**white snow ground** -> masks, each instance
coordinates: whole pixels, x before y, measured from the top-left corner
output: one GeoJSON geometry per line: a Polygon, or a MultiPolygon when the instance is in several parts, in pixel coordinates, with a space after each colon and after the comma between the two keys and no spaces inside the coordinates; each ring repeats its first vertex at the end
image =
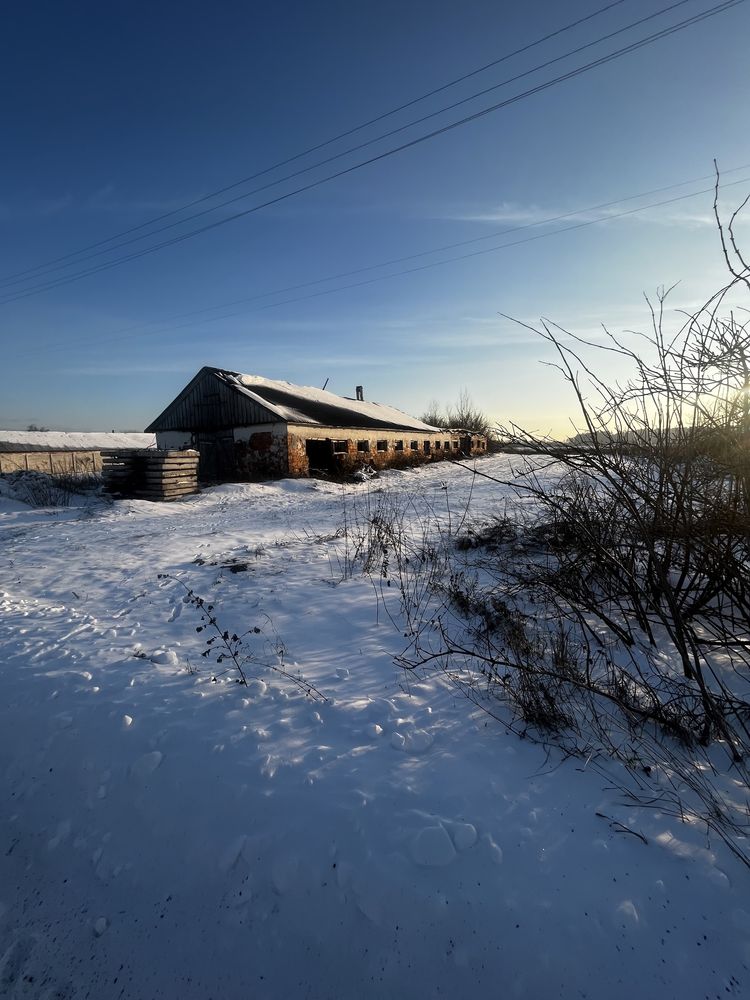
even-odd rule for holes
{"type": "MultiPolygon", "coordinates": [[[[625,808],[606,781],[579,761],[547,759],[542,749],[510,736],[436,679],[406,685],[391,660],[404,641],[377,604],[371,582],[359,573],[344,579],[330,539],[359,491],[425,489],[459,507],[472,479],[460,469],[437,466],[414,473],[394,473],[362,488],[296,481],[220,487],[176,504],[82,502],[81,508],[38,511],[0,495],[0,658],[2,706],[0,743],[0,997],[57,1000],[402,997],[719,998],[750,995],[750,872],[705,831],[648,809],[625,808]],[[317,704],[265,669],[243,689],[227,673],[213,683],[197,616],[179,586],[157,574],[175,573],[214,605],[229,632],[270,623],[287,648],[287,660],[331,699],[317,704]]],[[[483,480],[474,484],[470,509],[477,514],[497,503],[500,487],[483,480]]]]}

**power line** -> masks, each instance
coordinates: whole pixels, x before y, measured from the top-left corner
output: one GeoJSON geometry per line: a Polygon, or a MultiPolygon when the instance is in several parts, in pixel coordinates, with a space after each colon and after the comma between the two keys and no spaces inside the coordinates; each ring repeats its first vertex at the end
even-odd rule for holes
{"type": "Polygon", "coordinates": [[[1,305],[25,298],[36,293],[61,286],[155,252],[166,247],[171,246],[290,198],[387,158],[534,95],[639,49],[745,2],[745,0],[725,0],[715,6],[681,21],[630,44],[507,99],[480,110],[373,156],[224,218],[118,258],[44,284],[33,286],[16,294],[0,300],[1,305]]]}
{"type": "MultiPolygon", "coordinates": [[[[358,287],[395,277],[399,277],[440,266],[485,255],[542,239],[586,228],[604,222],[612,221],[639,213],[651,209],[661,207],[709,193],[713,195],[714,187],[709,188],[616,213],[609,214],[598,219],[589,220],[573,225],[560,228],[548,233],[543,233],[510,242],[433,262],[342,286],[272,303],[259,307],[264,310],[358,287]]],[[[721,186],[725,189],[750,182],[750,176],[721,186]]],[[[228,315],[217,319],[231,318],[228,315]]]]}
{"type": "MultiPolygon", "coordinates": [[[[675,189],[713,178],[715,174],[709,174],[598,204],[585,209],[579,209],[525,224],[442,245],[428,250],[421,251],[332,275],[285,287],[222,304],[208,307],[175,317],[179,318],[217,309],[250,302],[302,289],[430,255],[454,249],[533,228],[550,225],[579,215],[586,214],[675,189]]],[[[750,168],[750,162],[740,166],[722,170],[722,175],[732,174],[750,168]]],[[[693,197],[706,191],[698,191],[684,197],[693,197]]]]}
{"type": "MultiPolygon", "coordinates": [[[[330,276],[180,314],[161,321],[127,327],[106,338],[97,338],[97,343],[110,343],[126,338],[133,332],[155,326],[163,326],[152,332],[157,335],[208,322],[215,322],[245,314],[247,309],[202,320],[163,327],[170,319],[186,319],[207,312],[256,301],[289,292],[296,291],[411,260],[493,238],[554,224],[560,221],[584,215],[708,179],[714,175],[704,175],[699,177],[628,196],[478,237],[454,243],[330,276]]],[[[597,218],[511,242],[471,252],[336,287],[259,306],[263,310],[343,291],[465,260],[629,216],[714,192],[714,187],[707,188],[597,218]]],[[[750,176],[738,180],[721,184],[722,190],[750,182],[750,176]]],[[[723,171],[723,175],[750,169],[750,163],[723,171]]],[[[61,344],[60,349],[90,344],[90,340],[61,344]]],[[[14,356],[11,361],[37,356],[39,351],[14,356]]],[[[55,350],[54,345],[46,345],[44,351],[55,350]]]]}
{"type": "MultiPolygon", "coordinates": [[[[102,256],[183,225],[294,179],[394,136],[508,85],[516,82],[603,42],[684,5],[692,0],[674,0],[674,2],[627,25],[538,65],[444,107],[304,167],[205,209],[141,235],[131,237],[104,249],[100,249],[84,256],[76,255],[78,259],[48,267],[47,274],[72,267],[102,256]]],[[[23,283],[29,280],[26,276],[0,281],[0,287],[23,283]]],[[[46,290],[47,284],[32,286],[28,290],[46,290]]],[[[231,221],[239,216],[235,215],[225,221],[231,221]]],[[[46,276],[42,272],[37,277],[46,276]]],[[[164,246],[173,245],[167,242],[164,246]]]]}
{"type": "MultiPolygon", "coordinates": [[[[491,61],[398,106],[350,128],[334,136],[245,177],[199,197],[183,205],[123,231],[46,262],[0,278],[0,286],[11,283],[11,279],[18,278],[49,267],[110,243],[188,210],[211,199],[252,181],[314,153],[430,98],[534,48],[579,26],[626,2],[626,0],[614,0],[595,11],[506,54],[491,61]]],[[[690,0],[681,0],[680,5],[690,0]]]]}
{"type": "MultiPolygon", "coordinates": [[[[714,174],[708,174],[602,203],[583,209],[579,209],[543,219],[443,245],[331,275],[284,287],[181,314],[168,319],[181,319],[206,312],[252,302],[338,280],[396,264],[451,250],[533,228],[551,225],[564,220],[602,210],[621,204],[669,191],[695,183],[713,178],[714,174]]],[[[722,176],[750,169],[750,162],[739,166],[722,170],[722,176]]],[[[685,196],[693,197],[706,192],[704,190],[685,196]]],[[[128,332],[132,327],[120,332],[128,332]]]]}

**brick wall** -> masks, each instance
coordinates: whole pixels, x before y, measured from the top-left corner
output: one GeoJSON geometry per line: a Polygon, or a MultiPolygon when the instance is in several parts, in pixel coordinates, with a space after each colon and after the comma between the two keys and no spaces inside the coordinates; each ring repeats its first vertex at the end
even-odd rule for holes
{"type": "Polygon", "coordinates": [[[288,444],[285,424],[268,424],[243,428],[234,428],[234,453],[239,478],[254,478],[260,476],[288,476],[288,444]]]}
{"type": "MultiPolygon", "coordinates": [[[[273,422],[249,427],[237,427],[232,431],[234,464],[233,478],[237,481],[256,478],[280,476],[305,477],[311,473],[307,447],[310,441],[316,467],[333,473],[348,474],[366,465],[378,469],[410,466],[484,452],[476,436],[447,431],[436,432],[350,428],[316,427],[273,422]]],[[[182,437],[172,432],[171,445],[179,447],[183,445],[182,437]]],[[[158,434],[159,447],[166,443],[166,435],[158,434]]]]}
{"type": "Polygon", "coordinates": [[[316,428],[290,425],[288,439],[288,474],[292,476],[308,476],[310,469],[307,452],[307,441],[314,442],[321,455],[325,455],[332,472],[349,473],[368,465],[376,469],[406,467],[461,456],[459,436],[446,432],[364,430],[360,428],[316,428]]]}

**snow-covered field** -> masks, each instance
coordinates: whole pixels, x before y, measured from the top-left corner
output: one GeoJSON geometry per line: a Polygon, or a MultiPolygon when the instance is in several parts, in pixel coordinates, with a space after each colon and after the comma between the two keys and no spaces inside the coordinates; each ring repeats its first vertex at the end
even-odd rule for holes
{"type": "MultiPolygon", "coordinates": [[[[0,495],[0,696],[0,997],[66,1000],[403,997],[718,998],[750,995],[750,873],[717,838],[652,809],[627,807],[600,773],[511,736],[435,677],[406,679],[392,663],[405,641],[379,605],[370,578],[345,571],[337,529],[368,492],[419,490],[443,509],[445,501],[480,518],[502,501],[502,487],[443,464],[347,488],[308,480],[218,487],[176,504],[82,500],[78,508],[37,510],[0,495]],[[261,627],[250,643],[284,642],[287,669],[300,672],[329,699],[315,702],[268,668],[251,666],[247,689],[229,671],[214,680],[198,615],[178,583],[159,574],[174,574],[214,605],[221,625],[231,633],[261,627]]],[[[506,458],[483,461],[483,472],[502,471],[506,458]]]]}

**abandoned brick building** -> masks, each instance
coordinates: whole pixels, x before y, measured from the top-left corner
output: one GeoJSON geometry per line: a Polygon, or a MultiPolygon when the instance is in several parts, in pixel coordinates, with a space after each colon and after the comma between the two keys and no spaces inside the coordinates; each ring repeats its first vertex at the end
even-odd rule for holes
{"type": "Polygon", "coordinates": [[[200,478],[205,481],[234,481],[259,476],[307,476],[314,472],[345,473],[366,465],[378,468],[415,464],[468,454],[484,454],[487,440],[478,435],[433,427],[392,407],[364,400],[360,386],[355,399],[339,396],[327,391],[205,366],[146,429],[156,434],[158,449],[196,448],[200,453],[200,478]]]}

